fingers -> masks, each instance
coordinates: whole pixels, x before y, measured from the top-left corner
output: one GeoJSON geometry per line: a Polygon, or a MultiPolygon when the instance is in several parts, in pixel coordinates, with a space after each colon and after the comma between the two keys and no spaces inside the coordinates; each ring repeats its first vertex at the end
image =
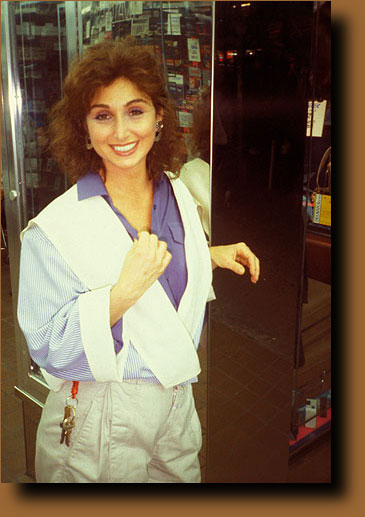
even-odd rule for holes
{"type": "Polygon", "coordinates": [[[167,243],[164,241],[159,241],[158,239],[157,243],[158,249],[158,253],[162,253],[166,252],[167,248],[167,243]]]}
{"type": "Polygon", "coordinates": [[[138,242],[143,245],[144,243],[147,247],[149,245],[150,239],[153,234],[148,233],[150,232],[144,231],[140,231],[142,232],[138,232],[137,237],[138,235],[138,242]]]}
{"type": "Polygon", "coordinates": [[[172,255],[167,250],[163,258],[162,263],[162,271],[164,271],[166,269],[172,258],[172,255]]]}
{"type": "Polygon", "coordinates": [[[245,273],[245,269],[243,265],[237,262],[232,262],[231,268],[230,268],[235,274],[242,275],[245,273]]]}
{"type": "Polygon", "coordinates": [[[170,252],[168,252],[167,247],[167,243],[163,241],[158,241],[157,246],[157,260],[161,262],[163,270],[164,271],[168,265],[171,260],[172,256],[170,252]]]}
{"type": "Polygon", "coordinates": [[[158,243],[159,243],[157,235],[153,234],[150,234],[149,237],[148,246],[149,244],[150,249],[157,252],[158,247],[158,243]]]}
{"type": "Polygon", "coordinates": [[[255,273],[254,277],[252,281],[256,283],[259,279],[260,273],[260,263],[259,259],[255,256],[255,267],[256,265],[255,273]]]}
{"type": "Polygon", "coordinates": [[[147,231],[143,231],[138,233],[138,241],[134,241],[140,245],[142,252],[144,256],[148,256],[153,263],[157,270],[159,270],[160,274],[165,270],[171,260],[172,256],[167,249],[167,243],[159,240],[157,235],[148,233],[147,231]]]}
{"type": "Polygon", "coordinates": [[[258,281],[259,277],[259,270],[260,266],[259,264],[259,260],[247,246],[248,252],[248,257],[247,259],[252,282],[255,283],[258,281]]]}
{"type": "Polygon", "coordinates": [[[241,258],[238,253],[238,249],[234,249],[232,257],[229,257],[226,267],[236,274],[240,275],[244,275],[245,271],[245,267],[243,266],[244,260],[241,260],[241,258]]]}
{"type": "Polygon", "coordinates": [[[145,250],[145,252],[157,252],[158,246],[158,237],[154,234],[150,234],[150,233],[146,231],[142,231],[138,233],[138,238],[137,242],[141,248],[145,250]]]}
{"type": "Polygon", "coordinates": [[[245,243],[239,243],[237,246],[237,259],[241,262],[248,266],[251,277],[251,281],[255,284],[258,280],[260,275],[260,264],[259,260],[255,255],[245,243]]]}

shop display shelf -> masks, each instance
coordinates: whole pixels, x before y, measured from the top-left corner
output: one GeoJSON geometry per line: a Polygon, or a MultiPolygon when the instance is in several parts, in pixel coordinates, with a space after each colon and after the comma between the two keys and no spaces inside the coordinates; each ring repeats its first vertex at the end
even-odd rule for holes
{"type": "Polygon", "coordinates": [[[331,389],[311,400],[318,401],[318,407],[319,405],[319,401],[325,397],[327,400],[327,407],[322,415],[318,412],[308,418],[308,414],[306,414],[306,405],[303,405],[296,409],[296,415],[295,419],[297,423],[297,427],[295,430],[295,421],[292,427],[289,443],[289,455],[291,456],[310,444],[315,440],[327,432],[331,431],[331,389]]]}

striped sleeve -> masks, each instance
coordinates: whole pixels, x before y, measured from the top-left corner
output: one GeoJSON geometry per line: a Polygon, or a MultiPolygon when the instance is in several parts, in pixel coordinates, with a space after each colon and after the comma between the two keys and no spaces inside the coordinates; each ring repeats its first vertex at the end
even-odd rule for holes
{"type": "Polygon", "coordinates": [[[17,312],[19,325],[25,336],[32,359],[42,368],[57,377],[70,380],[94,380],[87,359],[81,338],[79,312],[79,296],[88,290],[70,268],[59,252],[48,239],[39,227],[33,226],[24,235],[21,251],[18,302],[17,312]]]}

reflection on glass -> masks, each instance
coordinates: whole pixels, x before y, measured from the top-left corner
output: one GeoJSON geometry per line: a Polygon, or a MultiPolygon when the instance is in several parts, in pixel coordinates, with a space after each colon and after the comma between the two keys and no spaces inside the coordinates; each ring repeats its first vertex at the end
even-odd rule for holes
{"type": "Polygon", "coordinates": [[[42,150],[40,142],[48,110],[61,95],[62,89],[62,79],[66,71],[67,64],[65,51],[66,45],[64,2],[16,2],[15,7],[15,14],[17,37],[17,48],[18,66],[23,106],[22,115],[23,119],[24,167],[27,197],[26,202],[28,219],[32,218],[47,204],[55,197],[64,191],[66,186],[55,164],[47,153],[42,150]]]}
{"type": "Polygon", "coordinates": [[[180,178],[188,188],[194,199],[197,206],[204,230],[209,241],[211,236],[210,223],[210,207],[211,203],[210,194],[210,122],[211,94],[210,87],[205,89],[194,105],[192,113],[192,137],[190,153],[192,157],[183,167],[180,172],[180,178]]]}
{"type": "MultiPolygon", "coordinates": [[[[18,64],[18,72],[21,91],[23,143],[24,154],[23,161],[26,199],[24,201],[27,221],[33,217],[53,199],[63,192],[67,187],[66,181],[60,174],[57,166],[50,156],[41,145],[42,137],[48,111],[62,94],[62,81],[67,69],[65,15],[64,2],[14,2],[13,6],[16,26],[16,53],[18,64]]],[[[30,361],[30,374],[41,377],[39,368],[34,362],[30,361]]]]}

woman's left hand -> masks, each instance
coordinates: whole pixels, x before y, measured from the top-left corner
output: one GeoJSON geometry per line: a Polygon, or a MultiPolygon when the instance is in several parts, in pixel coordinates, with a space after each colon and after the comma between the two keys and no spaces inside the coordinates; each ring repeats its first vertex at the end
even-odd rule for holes
{"type": "Polygon", "coordinates": [[[259,260],[246,244],[242,242],[234,244],[210,247],[210,252],[212,264],[212,268],[219,267],[229,269],[235,273],[241,275],[245,274],[245,268],[248,267],[251,276],[251,280],[254,284],[258,281],[260,273],[260,264],[259,260]]]}

